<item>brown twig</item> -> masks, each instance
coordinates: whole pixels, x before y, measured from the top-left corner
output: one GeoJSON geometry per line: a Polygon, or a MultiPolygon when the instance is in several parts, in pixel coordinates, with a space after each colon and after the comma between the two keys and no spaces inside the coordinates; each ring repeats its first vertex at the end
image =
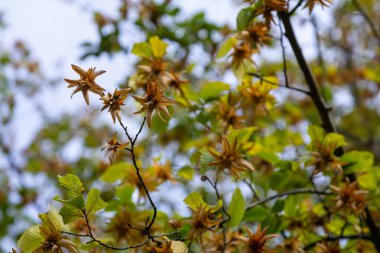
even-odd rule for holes
{"type": "Polygon", "coordinates": [[[380,44],[380,33],[378,32],[374,23],[367,13],[365,11],[361,5],[358,0],[353,0],[353,3],[358,10],[360,14],[361,14],[368,24],[369,25],[372,32],[372,33],[378,42],[379,46],[380,44]]]}
{"type": "Polygon", "coordinates": [[[303,194],[308,194],[327,195],[331,195],[331,193],[329,192],[318,191],[314,189],[294,189],[296,190],[292,190],[275,195],[268,197],[259,201],[253,203],[247,206],[247,210],[250,209],[255,208],[255,207],[266,203],[272,200],[286,196],[292,195],[303,194]]]}
{"type": "Polygon", "coordinates": [[[371,236],[368,234],[355,234],[357,235],[352,235],[342,236],[344,235],[338,236],[331,236],[324,238],[321,239],[309,244],[304,247],[305,250],[309,250],[315,246],[319,243],[326,241],[337,241],[343,239],[358,239],[371,240],[371,236]]]}
{"type": "MultiPolygon", "coordinates": [[[[224,245],[223,246],[222,253],[224,253],[228,245],[227,238],[226,233],[227,235],[227,228],[223,225],[226,223],[231,219],[231,216],[225,208],[223,203],[221,208],[222,210],[222,211],[227,217],[227,219],[223,219],[223,220],[220,225],[223,226],[223,241],[224,245]]],[[[214,183],[206,176],[202,176],[202,180],[205,181],[209,182],[209,183],[213,188],[217,197],[218,200],[221,200],[221,197],[218,190],[217,185],[217,178],[214,183]]]]}
{"type": "Polygon", "coordinates": [[[121,121],[120,124],[124,130],[126,135],[129,140],[131,144],[131,148],[126,148],[130,153],[132,157],[132,162],[136,171],[139,181],[143,187],[149,201],[149,202],[153,209],[153,216],[149,223],[147,222],[145,229],[145,231],[149,236],[150,234],[150,230],[155,221],[157,214],[157,209],[155,204],[151,197],[150,193],[141,175],[140,170],[140,169],[137,164],[136,156],[134,150],[135,145],[138,137],[142,131],[144,125],[146,121],[146,117],[144,117],[143,121],[137,133],[134,138],[131,137],[126,126],[125,127],[121,121]]]}
{"type": "Polygon", "coordinates": [[[126,246],[120,247],[113,246],[103,242],[95,237],[93,233],[87,211],[86,209],[81,210],[87,226],[88,234],[81,234],[64,231],[61,231],[62,233],[75,236],[82,237],[89,237],[91,240],[87,242],[87,244],[95,242],[104,247],[114,250],[124,250],[137,248],[141,247],[145,245],[150,241],[156,241],[155,238],[172,235],[173,234],[178,234],[179,232],[177,231],[162,235],[156,235],[152,234],[150,230],[155,221],[157,214],[157,209],[153,201],[140,173],[140,169],[137,164],[136,156],[134,150],[136,142],[138,138],[142,131],[144,125],[146,121],[146,117],[144,117],[143,121],[139,129],[134,138],[130,135],[126,126],[125,127],[121,121],[120,123],[131,145],[131,148],[125,148],[130,152],[132,157],[132,161],[136,171],[139,181],[142,185],[144,189],[150,203],[153,209],[153,216],[149,223],[149,216],[144,228],[142,229],[134,227],[130,224],[127,225],[132,229],[134,229],[144,233],[147,237],[143,242],[133,245],[126,246]]]}
{"type": "MultiPolygon", "coordinates": [[[[88,242],[87,243],[87,244],[95,242],[104,247],[114,250],[125,250],[129,249],[138,248],[145,245],[149,242],[150,238],[148,238],[142,242],[138,244],[128,246],[120,247],[112,246],[105,243],[96,238],[93,233],[87,213],[85,209],[83,209],[82,212],[86,221],[87,226],[88,230],[88,238],[89,236],[92,240],[88,242]]],[[[82,234],[81,236],[83,236],[82,234]]]]}
{"type": "Polygon", "coordinates": [[[304,0],[299,0],[298,2],[289,13],[290,16],[294,14],[297,9],[301,6],[304,0]]]}
{"type": "Polygon", "coordinates": [[[299,88],[294,87],[286,86],[286,84],[277,83],[266,79],[261,75],[257,73],[250,72],[246,74],[256,77],[261,80],[261,81],[269,83],[269,84],[281,87],[283,87],[288,89],[297,91],[302,93],[306,95],[310,95],[309,91],[304,90],[299,88]]]}
{"type": "MultiPolygon", "coordinates": [[[[318,89],[318,87],[313,75],[308,65],[297,40],[291,23],[289,14],[284,12],[277,12],[285,29],[285,34],[292,48],[297,60],[299,66],[304,74],[305,80],[308,86],[310,91],[310,95],[322,121],[322,125],[326,132],[337,132],[333,124],[329,114],[329,109],[326,105],[318,89]]],[[[375,246],[376,250],[380,253],[380,234],[369,209],[366,206],[365,211],[365,220],[368,227],[370,231],[371,240],[375,246]]],[[[338,157],[344,154],[344,149],[340,146],[335,152],[338,157]]],[[[347,175],[351,182],[356,181],[356,177],[354,173],[347,175]]]]}
{"type": "Polygon", "coordinates": [[[281,23],[279,23],[280,33],[281,33],[280,38],[280,43],[282,51],[283,65],[283,70],[285,81],[285,87],[289,88],[289,82],[287,72],[287,67],[286,52],[283,40],[284,34],[283,29],[281,23]]]}

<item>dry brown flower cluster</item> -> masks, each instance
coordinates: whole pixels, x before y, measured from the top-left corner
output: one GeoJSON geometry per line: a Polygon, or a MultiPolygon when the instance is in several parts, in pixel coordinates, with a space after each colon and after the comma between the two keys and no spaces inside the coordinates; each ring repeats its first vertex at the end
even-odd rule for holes
{"type": "Polygon", "coordinates": [[[215,160],[207,165],[210,166],[214,166],[218,168],[220,172],[227,169],[230,174],[237,179],[240,178],[241,174],[248,171],[253,172],[255,171],[254,167],[249,161],[245,160],[243,155],[242,155],[240,146],[237,139],[234,139],[232,145],[226,136],[222,136],[221,145],[222,143],[221,151],[217,151],[216,149],[209,147],[208,150],[214,159],[215,160]]]}

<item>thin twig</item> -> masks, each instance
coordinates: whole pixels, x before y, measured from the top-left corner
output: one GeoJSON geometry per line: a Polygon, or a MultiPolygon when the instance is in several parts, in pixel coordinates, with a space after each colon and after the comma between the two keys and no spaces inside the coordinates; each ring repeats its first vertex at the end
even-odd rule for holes
{"type": "Polygon", "coordinates": [[[120,122],[120,124],[124,130],[126,135],[129,140],[131,144],[131,148],[126,148],[127,151],[129,151],[132,157],[132,162],[136,171],[139,181],[143,187],[149,201],[149,202],[153,209],[153,216],[150,222],[147,218],[147,222],[145,226],[145,232],[149,235],[147,236],[151,237],[150,230],[154,223],[157,215],[157,209],[155,204],[151,197],[150,193],[146,185],[140,172],[140,168],[138,167],[137,162],[136,156],[134,150],[135,144],[137,140],[138,137],[142,131],[144,125],[146,121],[146,117],[144,117],[143,121],[137,133],[133,139],[128,132],[128,128],[124,126],[122,122],[120,122]]]}
{"type": "Polygon", "coordinates": [[[65,231],[61,231],[61,233],[70,235],[80,237],[89,237],[89,234],[81,234],[65,231]]]}
{"type": "MultiPolygon", "coordinates": [[[[337,132],[329,114],[329,109],[326,105],[319,91],[318,86],[312,73],[308,65],[300,47],[297,39],[294,32],[293,27],[290,21],[290,14],[283,12],[277,12],[285,29],[285,33],[296,57],[298,64],[302,71],[304,75],[305,79],[310,91],[310,95],[322,121],[324,130],[329,133],[337,132]]],[[[366,205],[365,210],[365,220],[368,227],[370,231],[371,239],[375,247],[377,252],[380,253],[380,240],[377,238],[380,238],[380,233],[370,211],[366,205]]],[[[347,174],[347,176],[351,182],[355,182],[357,180],[355,174],[347,174]]],[[[344,154],[344,149],[341,147],[335,151],[336,156],[340,156],[344,154]]]]}
{"type": "Polygon", "coordinates": [[[294,189],[296,190],[292,190],[275,195],[269,197],[253,203],[251,205],[247,206],[247,210],[266,203],[272,200],[286,196],[292,195],[303,194],[307,194],[326,195],[331,195],[331,193],[329,192],[318,191],[314,189],[294,189]]]}
{"type": "Polygon", "coordinates": [[[138,137],[142,131],[144,125],[146,120],[146,117],[144,117],[143,122],[140,127],[140,128],[135,137],[136,138],[134,138],[132,143],[134,144],[132,145],[135,145],[135,141],[136,143],[138,137]]]}
{"type": "Polygon", "coordinates": [[[134,165],[139,181],[143,187],[151,205],[154,212],[152,218],[149,223],[149,216],[143,229],[137,228],[128,223],[128,225],[130,228],[144,233],[147,237],[144,241],[138,244],[121,247],[112,246],[105,243],[96,238],[93,233],[88,215],[86,209],[81,210],[85,219],[88,231],[88,234],[80,234],[64,231],[62,233],[80,237],[88,237],[92,239],[86,243],[89,244],[95,242],[104,247],[114,250],[124,250],[142,247],[150,241],[156,242],[155,238],[180,233],[177,231],[163,235],[156,235],[152,234],[150,230],[155,221],[157,214],[157,209],[153,201],[140,173],[140,169],[137,164],[136,156],[134,150],[136,142],[141,132],[146,121],[146,117],[144,117],[143,121],[139,129],[134,138],[132,138],[128,131],[127,127],[123,125],[121,121],[119,122],[123,129],[127,137],[130,142],[131,146],[130,148],[124,148],[131,153],[133,165],[134,165]]]}
{"type": "Polygon", "coordinates": [[[310,94],[310,92],[299,88],[287,86],[284,84],[277,83],[266,79],[261,75],[257,73],[250,72],[246,74],[256,77],[261,80],[261,81],[269,83],[269,84],[281,87],[283,87],[288,89],[297,91],[309,96],[310,94]]]}
{"type": "Polygon", "coordinates": [[[281,34],[280,38],[280,42],[282,50],[283,66],[283,70],[285,81],[285,85],[288,89],[289,87],[289,82],[287,72],[287,66],[286,53],[284,44],[283,40],[284,34],[283,30],[282,25],[283,24],[279,23],[280,32],[281,34]]]}
{"type": "Polygon", "coordinates": [[[313,27],[315,40],[316,41],[316,45],[318,61],[319,66],[321,66],[322,70],[322,78],[323,82],[326,76],[326,68],[325,63],[323,58],[322,47],[321,39],[319,33],[320,30],[319,27],[317,19],[316,20],[315,15],[311,15],[311,16],[310,20],[313,27]]]}
{"type": "Polygon", "coordinates": [[[304,0],[299,0],[299,1],[295,6],[294,8],[293,6],[293,8],[289,13],[290,16],[294,14],[297,9],[301,6],[304,0]]]}
{"type": "Polygon", "coordinates": [[[134,248],[138,248],[145,245],[149,242],[150,238],[148,238],[142,242],[138,244],[128,246],[120,247],[112,246],[105,243],[97,239],[94,235],[91,228],[90,223],[86,210],[84,209],[82,212],[86,221],[87,227],[89,232],[88,237],[90,237],[92,240],[88,242],[87,243],[87,244],[95,242],[104,247],[114,250],[125,250],[134,248]]]}
{"type": "MultiPolygon", "coordinates": [[[[224,253],[226,249],[228,244],[227,239],[227,228],[223,225],[226,223],[231,219],[231,216],[225,208],[223,203],[221,208],[222,210],[222,211],[227,217],[227,219],[223,219],[223,220],[220,225],[223,226],[223,246],[222,253],[224,253]]],[[[217,185],[217,180],[216,178],[214,184],[207,176],[203,176],[202,179],[207,181],[212,186],[214,190],[218,200],[221,200],[221,197],[218,190],[217,185]]]]}
{"type": "Polygon", "coordinates": [[[252,180],[251,178],[251,182],[249,182],[245,179],[243,179],[243,182],[248,186],[252,193],[254,199],[257,199],[255,200],[260,201],[260,199],[256,190],[252,185],[253,183],[252,184],[252,180]]]}
{"type": "Polygon", "coordinates": [[[379,45],[380,45],[380,34],[377,30],[375,25],[373,21],[365,11],[361,5],[358,0],[352,0],[353,2],[353,3],[358,10],[360,14],[361,14],[368,24],[369,25],[372,32],[372,33],[377,40],[379,45]]]}
{"type": "Polygon", "coordinates": [[[312,248],[319,243],[326,241],[337,241],[343,239],[360,239],[371,240],[371,236],[368,234],[355,234],[355,235],[337,236],[331,236],[324,238],[321,239],[309,244],[303,248],[305,249],[303,250],[308,250],[312,248]]]}

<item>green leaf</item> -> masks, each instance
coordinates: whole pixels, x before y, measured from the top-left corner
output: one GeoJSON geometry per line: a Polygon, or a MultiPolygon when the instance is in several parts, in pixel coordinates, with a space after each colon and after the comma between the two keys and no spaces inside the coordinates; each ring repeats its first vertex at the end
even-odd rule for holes
{"type": "Polygon", "coordinates": [[[358,176],[358,180],[360,187],[361,188],[371,190],[376,190],[378,187],[377,181],[373,174],[369,173],[365,173],[367,174],[362,174],[358,176]]]}
{"type": "Polygon", "coordinates": [[[255,207],[250,209],[245,212],[244,220],[246,221],[255,222],[261,222],[265,220],[270,214],[270,212],[265,208],[261,206],[257,206],[255,207]]]}
{"type": "Polygon", "coordinates": [[[285,201],[286,201],[285,204],[284,210],[286,215],[290,217],[295,217],[299,215],[300,210],[299,206],[300,200],[299,196],[294,195],[292,196],[288,196],[285,201]]]}
{"type": "Polygon", "coordinates": [[[308,134],[311,139],[311,142],[318,142],[323,139],[324,135],[325,135],[325,131],[321,127],[314,125],[310,125],[308,128],[308,134]]]}
{"type": "Polygon", "coordinates": [[[231,218],[228,224],[229,227],[234,227],[238,225],[239,225],[243,218],[245,213],[245,203],[244,198],[239,188],[236,188],[236,189],[232,197],[228,212],[230,214],[231,218]]]}
{"type": "Polygon", "coordinates": [[[87,213],[87,214],[94,213],[106,207],[107,205],[107,203],[102,200],[100,196],[100,190],[96,188],[92,188],[94,189],[91,189],[87,197],[86,203],[85,206],[87,213]]]}
{"type": "Polygon", "coordinates": [[[341,147],[346,145],[347,144],[345,140],[344,136],[336,133],[328,133],[325,137],[323,141],[323,145],[325,146],[329,146],[332,145],[336,147],[341,147]]]}
{"type": "Polygon", "coordinates": [[[219,58],[225,57],[231,49],[237,42],[237,41],[236,37],[228,37],[221,46],[216,56],[217,60],[219,58]]]}
{"type": "Polygon", "coordinates": [[[210,99],[218,97],[221,92],[223,91],[230,90],[230,85],[227,84],[219,81],[215,81],[217,82],[212,82],[204,84],[201,89],[199,93],[199,97],[206,101],[210,100],[210,99]]]}
{"type": "Polygon", "coordinates": [[[260,151],[255,154],[255,156],[259,157],[268,162],[272,164],[277,164],[278,161],[279,163],[279,158],[275,153],[267,151],[260,151]]]}
{"type": "Polygon", "coordinates": [[[338,218],[330,220],[328,224],[327,223],[327,227],[331,233],[338,234],[339,234],[341,230],[345,224],[344,220],[340,219],[336,219],[338,218]]]}
{"type": "Polygon", "coordinates": [[[154,36],[149,39],[149,43],[150,43],[153,54],[153,56],[157,58],[161,58],[165,55],[168,44],[160,39],[158,36],[154,36]]]}
{"type": "Polygon", "coordinates": [[[214,169],[216,169],[216,167],[208,165],[214,161],[214,157],[210,154],[206,148],[202,148],[198,151],[200,152],[200,157],[201,169],[200,171],[202,174],[209,170],[214,169]]]}
{"type": "Polygon", "coordinates": [[[108,167],[106,171],[101,175],[100,179],[105,182],[112,183],[113,183],[124,178],[126,174],[126,172],[131,166],[130,164],[126,163],[116,163],[118,164],[114,164],[108,167]]]}
{"type": "Polygon", "coordinates": [[[280,199],[276,201],[272,208],[272,211],[278,213],[276,212],[281,212],[283,209],[285,205],[285,201],[280,199]]]}
{"type": "Polygon", "coordinates": [[[43,226],[49,227],[51,230],[53,225],[54,229],[59,231],[63,229],[66,229],[61,216],[59,214],[57,210],[55,209],[51,209],[49,212],[45,213],[41,213],[39,214],[39,218],[41,219],[43,226]]]}
{"type": "Polygon", "coordinates": [[[352,173],[362,171],[367,171],[373,166],[374,158],[374,154],[368,151],[351,151],[346,153],[339,159],[339,160],[345,163],[347,163],[343,166],[346,174],[348,173],[352,173]]]}
{"type": "Polygon", "coordinates": [[[84,208],[84,199],[82,195],[80,195],[78,196],[68,200],[61,199],[59,196],[56,196],[52,199],[55,200],[75,209],[80,209],[80,210],[84,208]]]}
{"type": "Polygon", "coordinates": [[[75,175],[71,174],[67,174],[64,176],[58,176],[58,180],[61,185],[65,188],[66,188],[66,191],[69,198],[73,198],[79,195],[82,195],[82,193],[84,189],[82,183],[79,178],[75,175]]]}
{"type": "Polygon", "coordinates": [[[26,230],[22,235],[19,240],[17,244],[18,249],[19,248],[26,253],[29,253],[37,249],[45,240],[41,233],[38,225],[35,225],[26,230]]]}
{"type": "Polygon", "coordinates": [[[135,43],[131,51],[134,54],[140,57],[145,58],[151,58],[153,54],[151,47],[148,42],[143,42],[139,43],[135,43]]]}
{"type": "MultiPolygon", "coordinates": [[[[236,138],[238,139],[240,143],[247,143],[251,141],[252,141],[252,139],[255,131],[256,132],[258,128],[259,127],[249,126],[251,127],[246,127],[239,129],[234,129],[230,130],[230,132],[228,136],[230,141],[232,141],[236,138]]],[[[256,153],[255,154],[256,156],[256,153]]]]}
{"type": "Polygon", "coordinates": [[[271,189],[276,190],[280,189],[284,187],[288,184],[292,177],[292,173],[293,172],[280,170],[281,171],[274,172],[269,178],[268,183],[271,189]]]}
{"type": "Polygon", "coordinates": [[[252,6],[250,6],[240,10],[237,16],[236,22],[237,24],[237,28],[240,32],[241,31],[247,28],[247,27],[254,17],[254,10],[252,6]]]}
{"type": "Polygon", "coordinates": [[[204,201],[200,193],[198,192],[191,192],[184,200],[184,201],[188,206],[190,208],[194,210],[196,210],[200,207],[206,207],[210,209],[212,211],[210,212],[215,212],[221,208],[223,203],[222,200],[218,200],[218,202],[214,205],[210,205],[205,202],[204,201]]]}
{"type": "Polygon", "coordinates": [[[207,205],[203,200],[203,199],[200,193],[198,192],[191,192],[184,200],[184,201],[188,206],[189,207],[194,210],[201,206],[207,205]]]}
{"type": "Polygon", "coordinates": [[[77,209],[73,209],[73,208],[67,206],[63,206],[61,209],[59,214],[60,214],[62,218],[64,223],[66,224],[76,219],[83,217],[83,215],[81,211],[77,209]]]}
{"type": "Polygon", "coordinates": [[[177,174],[184,179],[188,180],[192,180],[194,175],[194,170],[193,168],[189,166],[184,166],[186,167],[181,168],[178,172],[177,174]]]}
{"type": "Polygon", "coordinates": [[[125,204],[129,202],[131,202],[133,193],[135,189],[135,187],[128,185],[126,185],[122,187],[116,189],[116,195],[119,199],[121,203],[125,204]]]}

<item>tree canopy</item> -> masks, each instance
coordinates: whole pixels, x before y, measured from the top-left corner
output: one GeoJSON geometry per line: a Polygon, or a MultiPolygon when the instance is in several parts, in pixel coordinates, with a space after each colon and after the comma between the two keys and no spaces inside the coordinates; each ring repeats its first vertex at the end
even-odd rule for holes
{"type": "MultiPolygon", "coordinates": [[[[380,252],[380,113],[379,106],[380,26],[379,3],[375,0],[332,1],[328,0],[232,0],[240,11],[220,14],[232,16],[236,21],[233,26],[213,21],[203,12],[189,14],[174,0],[115,0],[119,6],[112,14],[99,10],[91,14],[99,37],[97,41],[83,42],[81,58],[65,67],[73,71],[58,80],[49,80],[24,42],[16,41],[13,48],[0,47],[0,114],[2,125],[0,129],[0,238],[18,247],[1,249],[13,253],[145,252],[172,253],[200,252],[293,253],[380,252]],[[23,150],[17,149],[14,139],[18,112],[23,100],[28,100],[41,118],[42,126],[23,150]],[[113,74],[113,69],[86,65],[81,61],[92,58],[95,62],[105,55],[134,59],[128,75],[115,84],[103,83],[102,77],[113,74]],[[76,102],[74,112],[51,116],[40,102],[46,96],[55,96],[46,91],[65,85],[72,93],[65,103],[69,106],[76,102]],[[128,43],[127,25],[142,37],[141,42],[128,43]],[[53,193],[55,197],[46,200],[46,193],[53,193]]],[[[1,29],[8,29],[0,17],[1,29]]]]}

